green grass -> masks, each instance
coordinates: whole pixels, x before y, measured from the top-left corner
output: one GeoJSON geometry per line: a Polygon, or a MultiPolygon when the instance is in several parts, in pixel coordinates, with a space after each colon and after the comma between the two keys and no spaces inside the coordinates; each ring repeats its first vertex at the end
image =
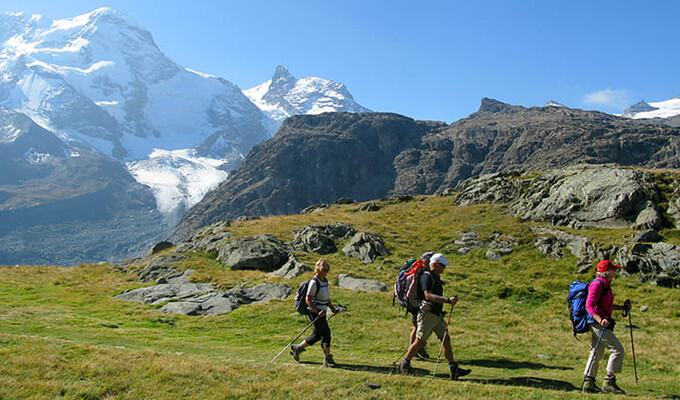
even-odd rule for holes
{"type": "MultiPolygon", "coordinates": [[[[589,276],[575,277],[577,259],[570,257],[554,261],[535,250],[530,225],[503,214],[497,206],[454,207],[451,197],[432,196],[383,207],[378,212],[358,213],[358,205],[336,206],[319,213],[235,222],[228,229],[238,237],[266,232],[284,240],[292,240],[292,231],[311,223],[344,222],[382,236],[392,254],[367,265],[338,253],[326,257],[332,265],[331,282],[340,273],[392,283],[399,265],[406,259],[429,250],[445,251],[452,265],[444,271],[445,294],[459,294],[460,301],[453,311],[450,329],[455,357],[473,373],[459,382],[448,381],[446,363],[439,363],[435,379],[429,379],[435,363],[414,361],[418,376],[407,377],[396,374],[392,364],[407,346],[410,321],[392,304],[391,293],[363,293],[331,287],[333,301],[347,306],[351,312],[332,318],[333,352],[340,368],[330,370],[321,367],[321,350],[316,346],[303,354],[301,363],[295,363],[286,352],[272,364],[268,362],[307,325],[305,319],[294,313],[292,298],[239,308],[230,314],[211,317],[193,317],[162,313],[154,307],[116,300],[113,296],[125,290],[142,286],[133,275],[102,265],[87,265],[70,268],[46,267],[7,267],[0,270],[0,399],[46,398],[111,399],[238,398],[356,398],[360,399],[483,398],[593,398],[578,393],[588,348],[587,342],[573,339],[565,305],[566,289],[573,279],[587,280],[589,276]],[[486,261],[481,248],[461,256],[453,252],[458,233],[476,229],[483,239],[496,232],[514,236],[521,245],[510,255],[497,262],[486,261]],[[381,384],[381,388],[373,391],[364,385],[367,381],[381,384]]],[[[633,323],[643,328],[634,332],[639,383],[634,384],[629,335],[621,318],[616,332],[628,351],[618,383],[630,393],[650,398],[680,394],[680,344],[680,291],[637,282],[634,278],[617,278],[613,287],[617,300],[633,299],[633,323]],[[639,312],[641,304],[650,306],[646,313],[639,312]]],[[[240,283],[285,282],[294,289],[307,276],[288,281],[256,271],[230,271],[209,255],[195,254],[180,266],[196,270],[192,280],[214,282],[226,289],[240,283]]],[[[599,230],[577,232],[599,238],[601,245],[614,245],[631,232],[599,230]]],[[[313,265],[319,255],[295,253],[300,260],[313,265]]],[[[428,344],[428,351],[436,356],[440,348],[434,336],[428,344]]],[[[667,236],[679,238],[677,231],[669,230],[667,236]]]]}

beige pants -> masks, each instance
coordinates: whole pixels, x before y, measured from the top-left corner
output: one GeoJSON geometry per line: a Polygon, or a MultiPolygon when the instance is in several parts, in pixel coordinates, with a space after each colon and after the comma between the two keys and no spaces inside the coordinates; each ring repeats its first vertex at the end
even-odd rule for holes
{"type": "Polygon", "coordinates": [[[446,324],[442,316],[432,313],[429,311],[420,310],[417,316],[417,326],[416,337],[425,341],[427,340],[433,331],[441,341],[442,340],[446,331],[446,324]]]}
{"type": "Polygon", "coordinates": [[[599,324],[591,324],[590,327],[592,335],[591,340],[591,349],[584,375],[591,377],[596,377],[600,360],[601,360],[604,354],[605,348],[611,352],[607,366],[607,372],[613,374],[621,372],[622,368],[624,353],[624,349],[621,343],[610,329],[605,329],[596,353],[595,350],[602,328],[599,324]]]}

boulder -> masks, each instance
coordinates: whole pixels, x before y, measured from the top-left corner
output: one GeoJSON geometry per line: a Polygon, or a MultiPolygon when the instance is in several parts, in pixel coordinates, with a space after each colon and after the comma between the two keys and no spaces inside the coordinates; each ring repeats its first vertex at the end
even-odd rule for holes
{"type": "Polygon", "coordinates": [[[622,247],[617,254],[616,258],[623,268],[622,274],[638,274],[639,279],[643,281],[652,281],[662,286],[675,287],[680,286],[680,249],[676,246],[662,242],[658,243],[633,243],[622,247]]]}
{"type": "Polygon", "coordinates": [[[535,244],[540,251],[555,258],[561,258],[565,256],[562,248],[566,248],[582,263],[590,264],[603,256],[600,251],[585,237],[570,234],[556,229],[552,229],[535,226],[531,230],[538,235],[535,244]]]}
{"type": "Polygon", "coordinates": [[[237,239],[224,244],[219,250],[217,259],[226,266],[235,270],[242,269],[247,269],[267,271],[273,271],[278,269],[288,261],[290,251],[288,250],[287,246],[273,237],[272,235],[258,235],[237,239]]]}
{"type": "Polygon", "coordinates": [[[379,256],[384,256],[389,254],[389,253],[385,246],[382,238],[377,234],[365,232],[359,232],[354,235],[342,249],[343,253],[348,257],[357,258],[367,264],[372,262],[379,256]]]}
{"type": "Polygon", "coordinates": [[[295,257],[291,255],[286,263],[282,267],[277,270],[273,272],[268,273],[268,276],[273,277],[279,277],[287,279],[291,279],[313,270],[309,265],[299,262],[295,257]]]}
{"type": "Polygon", "coordinates": [[[456,200],[458,205],[467,205],[485,202],[506,203],[508,212],[525,220],[545,221],[555,225],[562,225],[574,228],[612,228],[631,227],[637,229],[659,229],[662,225],[662,217],[656,205],[660,199],[650,174],[643,171],[621,168],[611,165],[576,165],[537,175],[495,174],[485,175],[467,180],[458,186],[460,193],[456,200]]]}
{"type": "Polygon", "coordinates": [[[154,257],[144,269],[139,274],[138,278],[140,282],[151,282],[161,278],[166,278],[177,274],[177,271],[174,267],[175,264],[187,258],[185,254],[172,253],[154,257]]]}
{"type": "Polygon", "coordinates": [[[117,299],[129,301],[135,301],[144,304],[151,304],[153,305],[175,300],[204,294],[215,290],[215,285],[207,283],[201,284],[190,283],[187,278],[195,271],[191,270],[187,270],[176,276],[166,278],[167,283],[126,291],[116,296],[117,299]]]}
{"type": "Polygon", "coordinates": [[[167,278],[165,283],[127,291],[116,296],[117,299],[155,305],[166,303],[159,309],[163,312],[190,315],[218,315],[230,312],[245,304],[258,303],[268,301],[272,299],[284,299],[292,293],[292,289],[285,284],[262,284],[247,288],[238,287],[227,291],[216,291],[214,283],[196,284],[188,282],[188,277],[194,271],[188,270],[178,276],[167,278]]]}
{"type": "Polygon", "coordinates": [[[293,250],[321,254],[328,254],[337,252],[337,248],[335,245],[333,238],[321,232],[321,229],[313,225],[308,225],[299,230],[294,232],[294,240],[288,244],[293,250]]]}
{"type": "Polygon", "coordinates": [[[338,284],[339,287],[355,291],[378,292],[385,292],[388,290],[388,286],[384,283],[379,281],[374,280],[364,279],[355,278],[348,274],[340,274],[337,279],[339,279],[338,284]]]}
{"type": "Polygon", "coordinates": [[[174,247],[173,243],[166,241],[161,241],[163,242],[156,243],[152,248],[150,252],[152,255],[169,249],[173,247],[174,247]]]}

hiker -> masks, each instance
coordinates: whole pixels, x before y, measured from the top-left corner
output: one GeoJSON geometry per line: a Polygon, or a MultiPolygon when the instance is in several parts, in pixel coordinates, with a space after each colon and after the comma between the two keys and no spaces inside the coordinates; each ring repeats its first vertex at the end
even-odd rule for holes
{"type": "Polygon", "coordinates": [[[330,264],[321,257],[315,264],[315,276],[310,280],[306,297],[307,311],[307,315],[310,321],[314,321],[314,329],[311,335],[306,338],[298,345],[292,345],[290,353],[296,361],[299,361],[300,354],[305,351],[307,347],[321,341],[321,345],[324,356],[323,367],[335,367],[336,364],[330,351],[331,339],[331,333],[326,316],[329,308],[333,313],[337,313],[336,309],[330,301],[330,295],[328,284],[327,275],[330,269],[330,264]]]}
{"type": "Polygon", "coordinates": [[[448,297],[443,297],[443,286],[440,275],[449,263],[443,254],[437,253],[430,258],[429,269],[423,273],[420,282],[419,292],[424,300],[417,314],[417,321],[416,340],[409,348],[404,359],[400,365],[400,370],[404,375],[412,372],[410,361],[425,343],[433,331],[442,342],[445,357],[449,364],[450,378],[455,380],[470,373],[469,369],[459,368],[458,364],[454,361],[447,326],[443,316],[443,303],[455,305],[458,300],[458,296],[448,297]]]}
{"type": "Polygon", "coordinates": [[[626,394],[616,383],[616,378],[615,374],[621,372],[624,354],[624,348],[613,332],[615,322],[612,318],[613,310],[629,310],[631,306],[629,300],[624,301],[624,305],[613,304],[614,296],[611,290],[611,284],[621,266],[613,264],[610,260],[602,260],[597,265],[596,278],[589,284],[586,302],[586,311],[592,316],[596,323],[588,324],[592,334],[591,343],[591,348],[584,374],[583,392],[594,393],[600,392],[620,394],[626,394]],[[603,356],[605,347],[611,352],[607,366],[607,374],[601,389],[596,386],[595,381],[600,360],[603,356]]]}
{"type": "MultiPolygon", "coordinates": [[[[416,339],[417,325],[417,321],[418,309],[412,309],[408,310],[413,327],[410,336],[410,343],[409,347],[414,343],[416,339]]],[[[429,265],[430,259],[435,252],[426,252],[421,256],[421,260],[426,270],[429,269],[429,265]]],[[[425,342],[418,352],[417,351],[416,359],[426,359],[431,357],[426,350],[426,344],[425,342]]]]}

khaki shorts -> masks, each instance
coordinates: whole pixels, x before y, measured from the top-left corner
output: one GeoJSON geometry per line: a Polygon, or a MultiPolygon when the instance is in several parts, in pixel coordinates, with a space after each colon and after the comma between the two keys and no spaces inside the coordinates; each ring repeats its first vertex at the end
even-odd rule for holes
{"type": "Polygon", "coordinates": [[[427,340],[433,331],[441,341],[442,340],[446,331],[446,324],[442,316],[433,313],[429,311],[424,311],[420,310],[417,316],[417,326],[416,337],[425,341],[427,340]]]}

